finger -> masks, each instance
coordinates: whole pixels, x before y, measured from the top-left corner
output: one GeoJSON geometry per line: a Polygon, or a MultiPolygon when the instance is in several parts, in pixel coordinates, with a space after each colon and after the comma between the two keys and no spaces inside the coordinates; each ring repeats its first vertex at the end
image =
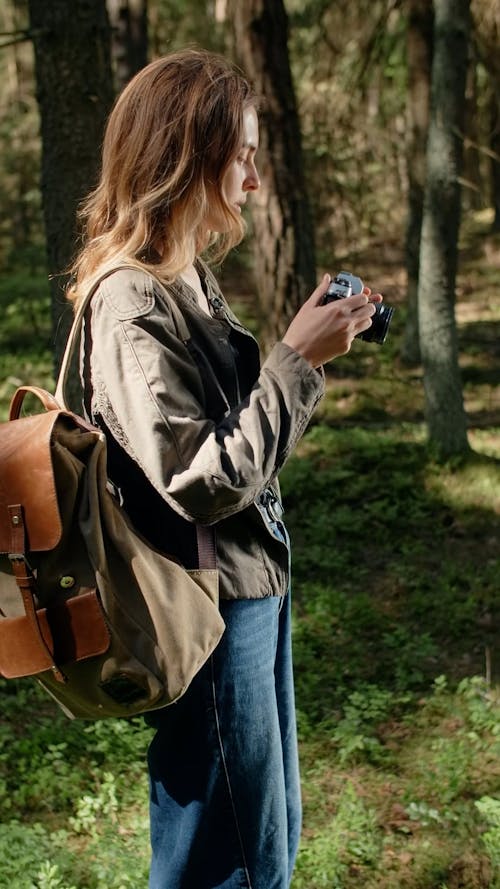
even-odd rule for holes
{"type": "Polygon", "coordinates": [[[347,297],[343,300],[346,310],[351,311],[355,311],[360,308],[364,306],[368,305],[369,301],[368,296],[363,292],[361,293],[352,295],[349,297],[347,297]]]}
{"type": "Polygon", "coordinates": [[[322,303],[331,281],[331,277],[329,274],[325,274],[319,284],[313,292],[309,298],[308,302],[314,305],[318,305],[322,303]]]}
{"type": "Polygon", "coordinates": [[[372,324],[372,317],[367,318],[362,321],[356,323],[356,336],[364,332],[370,328],[372,324]]]}
{"type": "Polygon", "coordinates": [[[362,292],[369,298],[370,302],[377,303],[382,302],[383,298],[382,294],[378,293],[373,294],[370,287],[364,286],[362,292]]]}

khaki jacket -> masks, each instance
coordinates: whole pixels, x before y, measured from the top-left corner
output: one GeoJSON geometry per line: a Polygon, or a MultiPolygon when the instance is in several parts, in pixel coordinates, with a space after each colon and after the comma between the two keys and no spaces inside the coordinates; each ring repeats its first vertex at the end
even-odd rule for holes
{"type": "Polygon", "coordinates": [[[186,567],[194,567],[194,522],[215,525],[221,598],[257,598],[285,593],[289,582],[287,546],[275,537],[265,519],[264,499],[279,498],[278,472],[303,433],[324,388],[324,376],[284,343],[277,343],[261,368],[257,343],[231,311],[209,270],[200,262],[197,269],[204,280],[212,317],[201,310],[194,293],[183,281],[169,285],[167,294],[158,281],[138,269],[119,269],[101,282],[86,313],[82,357],[82,374],[85,386],[85,406],[90,419],[105,431],[108,442],[108,473],[121,492],[125,507],[136,526],[156,547],[180,560],[186,567]],[[172,299],[180,310],[186,326],[181,329],[172,299]]]}

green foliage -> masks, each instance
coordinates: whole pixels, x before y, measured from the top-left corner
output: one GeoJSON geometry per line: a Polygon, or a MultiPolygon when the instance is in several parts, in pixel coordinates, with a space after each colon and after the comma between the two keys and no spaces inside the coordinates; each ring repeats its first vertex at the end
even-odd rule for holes
{"type": "Polygon", "coordinates": [[[118,807],[115,777],[111,772],[104,772],[99,792],[95,794],[85,794],[76,803],[76,812],[74,816],[70,817],[69,822],[76,834],[87,834],[94,838],[98,835],[99,818],[107,817],[112,821],[116,821],[116,812],[118,807]]]}
{"type": "Polygon", "coordinates": [[[367,806],[350,781],[345,787],[338,800],[338,807],[334,816],[324,828],[305,845],[299,853],[295,877],[293,883],[294,889],[307,889],[324,887],[330,889],[343,889],[349,871],[362,880],[364,870],[378,862],[382,846],[382,836],[374,811],[367,806]]]}
{"type": "Polygon", "coordinates": [[[141,719],[88,723],[67,720],[36,684],[26,681],[0,683],[2,714],[0,722],[0,802],[5,821],[0,826],[0,885],[24,889],[124,889],[147,884],[148,852],[147,785],[144,756],[152,732],[141,719]],[[11,861],[3,849],[15,849],[16,878],[25,882],[11,882],[11,861]],[[24,823],[14,819],[17,812],[23,812],[24,823]],[[29,732],[25,731],[28,713],[29,732]]]}
{"type": "Polygon", "coordinates": [[[40,823],[26,824],[16,820],[0,824],[0,885],[14,889],[77,889],[66,878],[74,864],[75,856],[65,848],[67,836],[64,831],[52,832],[40,823]]]}
{"type": "Polygon", "coordinates": [[[25,355],[27,350],[42,353],[48,348],[50,335],[50,297],[47,276],[42,274],[33,274],[27,269],[0,279],[0,309],[2,313],[2,325],[0,329],[0,347],[2,351],[21,352],[25,355]]]}
{"type": "Polygon", "coordinates": [[[500,798],[494,798],[486,796],[476,801],[475,805],[488,827],[482,836],[483,841],[493,867],[498,870],[500,869],[500,798]]]}
{"type": "Polygon", "coordinates": [[[0,420],[7,418],[8,406],[15,391],[21,384],[34,384],[50,390],[53,388],[53,362],[51,351],[50,299],[47,276],[37,271],[31,273],[29,268],[0,278],[0,310],[2,321],[0,328],[0,420]]]}
{"type": "Polygon", "coordinates": [[[332,733],[332,737],[338,746],[339,752],[339,759],[341,764],[361,757],[374,764],[386,761],[389,752],[377,735],[377,729],[390,715],[393,717],[402,704],[408,703],[411,699],[411,695],[399,696],[373,685],[360,686],[360,687],[349,695],[343,707],[343,714],[332,733]]]}
{"type": "Polygon", "coordinates": [[[214,17],[214,3],[207,4],[205,0],[158,0],[154,18],[150,23],[149,33],[152,45],[158,48],[157,53],[175,50],[190,45],[200,45],[200,35],[204,35],[201,43],[204,48],[224,52],[224,28],[222,22],[217,22],[214,17]]]}
{"type": "MultiPolygon", "coordinates": [[[[319,425],[308,433],[297,455],[290,460],[282,475],[285,506],[294,544],[295,652],[301,732],[305,735],[320,721],[335,719],[347,697],[372,685],[400,695],[423,689],[438,672],[449,669],[448,646],[458,646],[468,670],[472,659],[481,670],[485,647],[494,642],[494,616],[499,608],[496,579],[500,562],[495,544],[498,523],[475,497],[472,484],[459,484],[459,477],[468,478],[468,469],[445,471],[433,463],[419,438],[386,430],[332,429],[319,425]],[[489,532],[491,545],[479,571],[474,539],[482,539],[489,532]]],[[[351,732],[353,745],[356,737],[351,720],[342,725],[351,732]]],[[[500,490],[490,472],[490,493],[500,490]]],[[[367,740],[357,742],[366,749],[367,740]]]]}
{"type": "MultiPolygon", "coordinates": [[[[28,824],[14,820],[0,825],[0,885],[14,889],[124,889],[146,887],[148,862],[145,852],[148,845],[147,824],[145,819],[132,821],[120,832],[120,825],[114,820],[106,821],[102,811],[103,821],[97,831],[97,821],[86,835],[85,856],[81,857],[79,844],[75,843],[75,834],[65,829],[54,830],[40,823],[28,824]]],[[[77,831],[77,836],[83,832],[77,831]]]]}

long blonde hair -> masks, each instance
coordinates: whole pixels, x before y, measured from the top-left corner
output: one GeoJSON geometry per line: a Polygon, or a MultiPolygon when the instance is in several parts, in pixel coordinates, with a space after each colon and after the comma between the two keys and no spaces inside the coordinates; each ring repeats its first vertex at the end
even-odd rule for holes
{"type": "Polygon", "coordinates": [[[117,99],[108,121],[104,138],[100,181],[81,206],[79,217],[83,220],[84,246],[74,263],[68,298],[78,301],[100,270],[114,264],[127,263],[150,269],[167,281],[174,280],[206,245],[200,243],[200,234],[209,207],[225,220],[227,230],[221,235],[212,235],[210,243],[219,261],[244,236],[244,221],[225,199],[222,185],[225,173],[241,147],[243,111],[256,100],[245,78],[223,58],[207,51],[188,49],[155,60],[135,75],[117,99]]]}

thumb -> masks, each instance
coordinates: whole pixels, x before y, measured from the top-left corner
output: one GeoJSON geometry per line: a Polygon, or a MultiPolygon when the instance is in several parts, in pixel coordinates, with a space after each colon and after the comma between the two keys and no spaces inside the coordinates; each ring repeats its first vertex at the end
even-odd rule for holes
{"type": "Polygon", "coordinates": [[[316,288],[311,295],[308,301],[313,305],[318,305],[322,303],[325,295],[327,291],[329,285],[331,281],[331,277],[329,274],[325,274],[316,288]]]}

